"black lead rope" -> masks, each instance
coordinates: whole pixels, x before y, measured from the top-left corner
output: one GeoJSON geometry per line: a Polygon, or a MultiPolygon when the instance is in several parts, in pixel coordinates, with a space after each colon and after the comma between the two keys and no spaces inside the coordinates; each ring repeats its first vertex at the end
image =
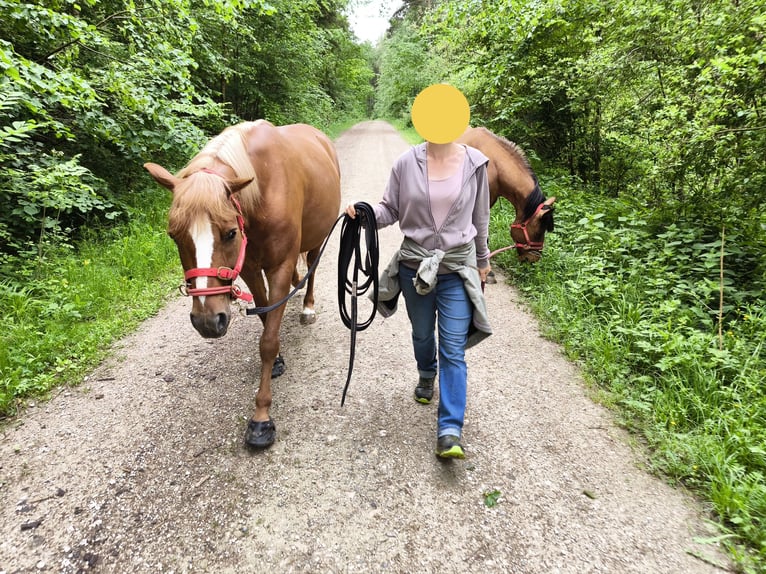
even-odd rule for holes
{"type": "Polygon", "coordinates": [[[336,220],[325,239],[316,258],[303,277],[297,285],[293,288],[291,292],[278,302],[268,306],[258,306],[246,308],[246,315],[251,316],[265,314],[277,308],[285,303],[295,295],[305,284],[311,275],[315,270],[326,248],[330,238],[338,223],[348,216],[341,215],[336,220]]]}
{"type": "Polygon", "coordinates": [[[346,396],[352,375],[355,356],[356,333],[369,327],[376,315],[379,285],[378,273],[379,251],[377,227],[374,212],[371,206],[363,201],[354,205],[356,218],[345,216],[341,230],[340,246],[338,261],[338,301],[342,323],[351,330],[349,364],[347,378],[342,395],[341,406],[344,406],[346,396]],[[373,287],[373,304],[369,317],[363,322],[358,322],[358,297],[366,294],[373,287]],[[350,294],[350,313],[345,301],[350,294]],[[354,261],[350,280],[348,271],[354,261]],[[364,246],[361,238],[364,231],[364,246]]]}

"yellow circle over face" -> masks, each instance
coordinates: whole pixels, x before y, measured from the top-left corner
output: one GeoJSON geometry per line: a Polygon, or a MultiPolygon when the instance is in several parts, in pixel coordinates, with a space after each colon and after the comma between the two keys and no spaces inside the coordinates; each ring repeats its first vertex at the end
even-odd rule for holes
{"type": "Polygon", "coordinates": [[[460,90],[448,84],[434,84],[422,90],[414,100],[411,111],[412,123],[419,135],[426,141],[437,144],[450,143],[459,137],[468,126],[470,117],[470,108],[467,100],[460,90]]]}

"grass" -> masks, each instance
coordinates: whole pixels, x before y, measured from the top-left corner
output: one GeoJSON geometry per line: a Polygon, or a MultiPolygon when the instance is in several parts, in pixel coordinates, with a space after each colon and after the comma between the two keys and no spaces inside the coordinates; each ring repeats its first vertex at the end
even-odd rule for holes
{"type": "Polygon", "coordinates": [[[323,130],[333,141],[345,131],[358,123],[366,120],[368,118],[358,117],[353,117],[351,118],[344,118],[333,122],[327,126],[325,126],[323,130]]]}
{"type": "Polygon", "coordinates": [[[424,140],[417,132],[414,127],[402,119],[394,119],[392,120],[385,120],[387,121],[396,128],[399,133],[409,144],[414,145],[421,144],[424,140]]]}
{"type": "Polygon", "coordinates": [[[131,209],[129,221],[114,229],[99,229],[86,233],[73,249],[55,249],[29,267],[16,260],[16,277],[26,277],[23,281],[6,278],[0,281],[0,312],[5,320],[5,327],[0,336],[0,415],[7,416],[16,412],[26,398],[43,396],[56,385],[76,385],[107,353],[111,343],[130,331],[164,305],[178,281],[178,265],[175,247],[165,233],[165,219],[170,197],[167,192],[158,190],[141,195],[143,202],[131,209]]]}
{"type": "MultiPolygon", "coordinates": [[[[649,217],[618,202],[582,192],[552,178],[543,178],[543,187],[549,195],[557,195],[556,232],[548,235],[542,263],[524,267],[504,253],[492,263],[503,268],[535,310],[546,336],[560,343],[620,422],[647,445],[653,470],[671,482],[689,487],[699,494],[718,520],[722,540],[742,572],[766,572],[766,390],[762,384],[766,377],[766,292],[753,269],[765,269],[758,241],[732,234],[724,259],[724,307],[718,308],[721,242],[715,231],[694,220],[655,224],[649,217]],[[722,314],[721,338],[718,333],[719,310],[722,314]]],[[[503,201],[493,209],[490,234],[493,250],[507,240],[508,225],[513,219],[512,207],[503,201]]]]}

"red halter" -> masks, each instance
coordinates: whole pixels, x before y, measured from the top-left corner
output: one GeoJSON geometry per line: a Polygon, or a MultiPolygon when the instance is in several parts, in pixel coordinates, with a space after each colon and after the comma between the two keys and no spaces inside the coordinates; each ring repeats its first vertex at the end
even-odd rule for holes
{"type": "MultiPolygon", "coordinates": [[[[518,223],[514,223],[510,225],[511,232],[513,229],[522,229],[526,243],[521,243],[517,241],[512,245],[498,249],[490,253],[489,258],[490,258],[499,253],[514,248],[519,248],[528,251],[535,251],[542,252],[544,245],[544,241],[535,242],[530,239],[527,229],[528,223],[537,216],[540,211],[544,208],[547,207],[545,203],[541,203],[536,209],[534,213],[528,218],[522,222],[518,223]]],[[[513,238],[511,233],[511,240],[513,238]]]]}
{"type": "Polygon", "coordinates": [[[527,243],[522,243],[516,242],[514,247],[529,250],[542,251],[544,245],[544,241],[536,242],[531,241],[527,231],[527,224],[538,215],[539,212],[545,207],[547,207],[545,203],[541,203],[532,215],[526,220],[520,223],[514,223],[509,227],[512,229],[522,229],[526,242],[527,243]]]}
{"type": "MultiPolygon", "coordinates": [[[[193,268],[184,273],[185,283],[178,287],[180,291],[184,296],[202,296],[228,294],[234,299],[241,299],[249,303],[253,301],[253,296],[249,293],[245,292],[238,286],[233,283],[239,275],[243,266],[246,252],[247,240],[244,228],[244,220],[240,204],[232,194],[230,199],[236,208],[238,227],[242,237],[240,249],[234,268],[225,267],[211,268],[193,268]],[[198,277],[214,277],[220,280],[231,281],[231,284],[217,287],[191,288],[191,279],[198,277]]],[[[221,174],[209,168],[204,168],[200,171],[213,174],[223,178],[221,174]]]]}

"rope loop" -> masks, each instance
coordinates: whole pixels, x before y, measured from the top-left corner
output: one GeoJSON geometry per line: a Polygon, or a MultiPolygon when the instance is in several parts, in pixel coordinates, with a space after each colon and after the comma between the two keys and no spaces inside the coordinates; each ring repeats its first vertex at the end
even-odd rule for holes
{"type": "Polygon", "coordinates": [[[346,215],[342,224],[338,262],[338,298],[341,320],[351,332],[350,350],[348,374],[342,395],[341,406],[344,404],[352,373],[355,355],[356,333],[369,327],[376,315],[379,289],[378,267],[379,263],[379,248],[377,226],[373,209],[368,203],[360,202],[353,205],[357,215],[354,219],[346,215]],[[361,323],[358,319],[358,297],[367,294],[372,287],[373,306],[369,316],[361,323]],[[347,300],[350,295],[350,310],[347,300]]]}

